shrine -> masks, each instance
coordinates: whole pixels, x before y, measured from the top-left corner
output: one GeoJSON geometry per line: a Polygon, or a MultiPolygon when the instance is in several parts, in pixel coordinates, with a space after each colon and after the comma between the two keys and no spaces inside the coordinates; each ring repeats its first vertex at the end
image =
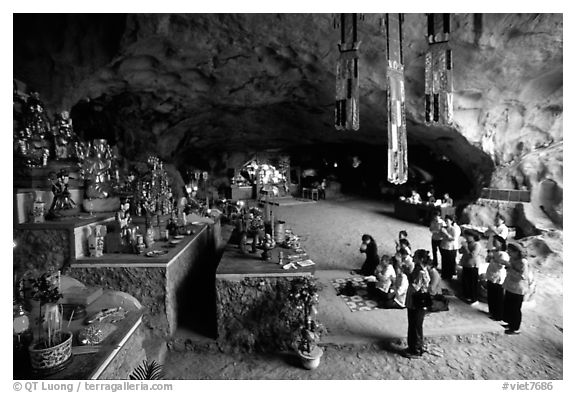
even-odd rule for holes
{"type": "Polygon", "coordinates": [[[14,13],[13,18],[13,225],[13,380],[244,379],[392,379],[563,380],[563,370],[563,13],[496,13],[157,13],[14,13]]]}

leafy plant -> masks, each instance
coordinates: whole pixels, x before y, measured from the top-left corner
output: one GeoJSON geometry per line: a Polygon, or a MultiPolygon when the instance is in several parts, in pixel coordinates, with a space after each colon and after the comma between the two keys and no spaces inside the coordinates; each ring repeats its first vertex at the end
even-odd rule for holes
{"type": "Polygon", "coordinates": [[[296,349],[303,353],[308,354],[312,352],[320,340],[321,336],[325,331],[324,325],[315,320],[317,310],[319,285],[316,279],[311,277],[303,277],[292,280],[288,299],[297,311],[298,319],[296,324],[295,341],[296,349]]]}
{"type": "Polygon", "coordinates": [[[162,380],[165,376],[163,370],[162,365],[158,364],[155,360],[148,362],[148,360],[144,360],[138,367],[134,369],[132,373],[129,376],[130,380],[162,380]]]}

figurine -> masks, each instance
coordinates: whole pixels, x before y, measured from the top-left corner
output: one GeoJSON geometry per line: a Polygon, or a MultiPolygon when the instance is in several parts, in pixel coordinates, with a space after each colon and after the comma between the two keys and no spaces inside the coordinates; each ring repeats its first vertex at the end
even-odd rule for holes
{"type": "Polygon", "coordinates": [[[276,244],[274,240],[270,234],[266,234],[262,245],[263,252],[261,256],[261,260],[267,261],[271,259],[270,250],[274,248],[276,244]]]}
{"type": "Polygon", "coordinates": [[[39,97],[39,93],[32,92],[25,104],[23,120],[23,124],[14,137],[14,153],[23,160],[23,164],[29,167],[43,167],[47,165],[47,161],[50,153],[50,143],[46,138],[50,129],[49,122],[44,110],[44,106],[39,97]]]}
{"type": "Polygon", "coordinates": [[[89,149],[89,155],[84,160],[82,167],[82,172],[87,184],[86,191],[86,197],[91,198],[103,199],[108,197],[112,188],[110,184],[111,177],[109,171],[111,170],[113,157],[111,150],[105,139],[94,140],[92,145],[89,149]]]}
{"type": "Polygon", "coordinates": [[[77,140],[72,127],[72,122],[67,111],[64,111],[57,115],[53,129],[55,156],[56,160],[68,160],[72,158],[78,158],[78,154],[79,152],[76,144],[77,140]]]}
{"type": "Polygon", "coordinates": [[[119,232],[122,239],[130,239],[130,225],[132,220],[130,214],[129,210],[130,208],[130,204],[129,200],[125,199],[120,206],[120,210],[116,212],[115,218],[120,230],[119,232]]]}
{"type": "Polygon", "coordinates": [[[246,228],[245,232],[242,237],[241,242],[241,248],[243,252],[246,252],[246,241],[248,237],[252,238],[252,242],[251,253],[257,253],[257,246],[259,246],[264,236],[264,223],[261,216],[254,212],[249,212],[246,221],[246,228]]]}
{"type": "Polygon", "coordinates": [[[68,170],[63,169],[58,172],[57,178],[55,183],[51,178],[50,180],[52,183],[52,191],[54,195],[53,201],[51,206],[49,210],[51,216],[56,216],[61,215],[63,211],[68,210],[74,209],[76,207],[76,203],[72,200],[70,192],[68,189],[69,175],[68,170]]]}

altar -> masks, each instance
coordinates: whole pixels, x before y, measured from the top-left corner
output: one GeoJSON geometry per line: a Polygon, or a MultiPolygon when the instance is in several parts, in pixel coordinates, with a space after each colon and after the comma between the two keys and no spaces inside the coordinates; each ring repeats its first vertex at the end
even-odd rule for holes
{"type": "MultiPolygon", "coordinates": [[[[229,241],[224,248],[222,257],[216,271],[216,295],[217,339],[220,348],[224,350],[267,351],[284,350],[290,348],[292,341],[292,332],[288,326],[292,316],[287,299],[291,281],[298,277],[312,276],[315,271],[315,264],[305,252],[278,246],[271,250],[271,258],[267,262],[260,258],[261,250],[256,253],[243,254],[237,244],[229,241]],[[283,253],[283,265],[279,264],[279,253],[283,253]]],[[[226,226],[224,239],[230,241],[233,229],[226,226]]]]}
{"type": "MultiPolygon", "coordinates": [[[[145,334],[142,328],[142,320],[143,308],[138,300],[127,294],[122,292],[106,290],[86,307],[86,315],[89,316],[103,309],[119,307],[126,311],[125,317],[114,324],[115,329],[98,345],[94,346],[79,344],[78,333],[87,326],[84,322],[84,318],[71,320],[64,330],[73,332],[72,355],[65,367],[58,371],[48,375],[35,374],[30,368],[28,364],[17,361],[14,365],[14,379],[86,380],[91,379],[128,379],[130,374],[147,358],[143,345],[145,334]]],[[[82,286],[84,285],[75,280],[71,280],[82,286]]],[[[62,281],[66,281],[64,276],[62,281]]]]}

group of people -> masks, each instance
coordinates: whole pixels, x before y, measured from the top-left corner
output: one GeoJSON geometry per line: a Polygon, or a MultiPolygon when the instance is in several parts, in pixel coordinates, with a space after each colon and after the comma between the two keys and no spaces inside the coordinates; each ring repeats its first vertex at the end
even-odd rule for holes
{"type": "Polygon", "coordinates": [[[395,245],[396,253],[392,256],[385,255],[379,259],[376,242],[372,236],[367,234],[363,235],[360,251],[366,254],[366,259],[361,269],[355,271],[366,276],[370,296],[379,302],[381,308],[407,308],[408,316],[408,348],[405,353],[409,357],[421,356],[423,349],[423,336],[422,327],[425,314],[448,305],[442,294],[441,280],[453,280],[457,272],[456,265],[457,254],[462,254],[459,263],[462,269],[461,276],[461,293],[464,300],[471,304],[477,302],[479,291],[479,268],[484,262],[488,263],[485,275],[487,283],[487,299],[490,315],[493,320],[502,322],[507,334],[519,334],[522,315],[521,311],[523,300],[529,289],[529,271],[523,248],[517,243],[507,241],[508,230],[501,215],[497,215],[494,225],[490,226],[484,235],[488,236],[488,251],[484,252],[480,239],[480,233],[473,231],[462,231],[452,216],[440,217],[439,211],[435,213],[429,228],[432,234],[432,256],[429,250],[421,249],[412,252],[406,231],[400,231],[395,245]],[[441,274],[438,270],[439,264],[438,251],[441,259],[441,274]],[[466,241],[460,244],[461,235],[466,241]],[[422,299],[429,299],[427,303],[422,299]]]}
{"type": "Polygon", "coordinates": [[[402,196],[400,199],[408,203],[415,204],[425,204],[435,206],[449,207],[453,206],[453,200],[448,193],[444,194],[442,199],[437,199],[434,195],[434,191],[428,191],[426,195],[426,200],[424,200],[418,192],[414,189],[412,189],[410,195],[407,197],[402,196]]]}

